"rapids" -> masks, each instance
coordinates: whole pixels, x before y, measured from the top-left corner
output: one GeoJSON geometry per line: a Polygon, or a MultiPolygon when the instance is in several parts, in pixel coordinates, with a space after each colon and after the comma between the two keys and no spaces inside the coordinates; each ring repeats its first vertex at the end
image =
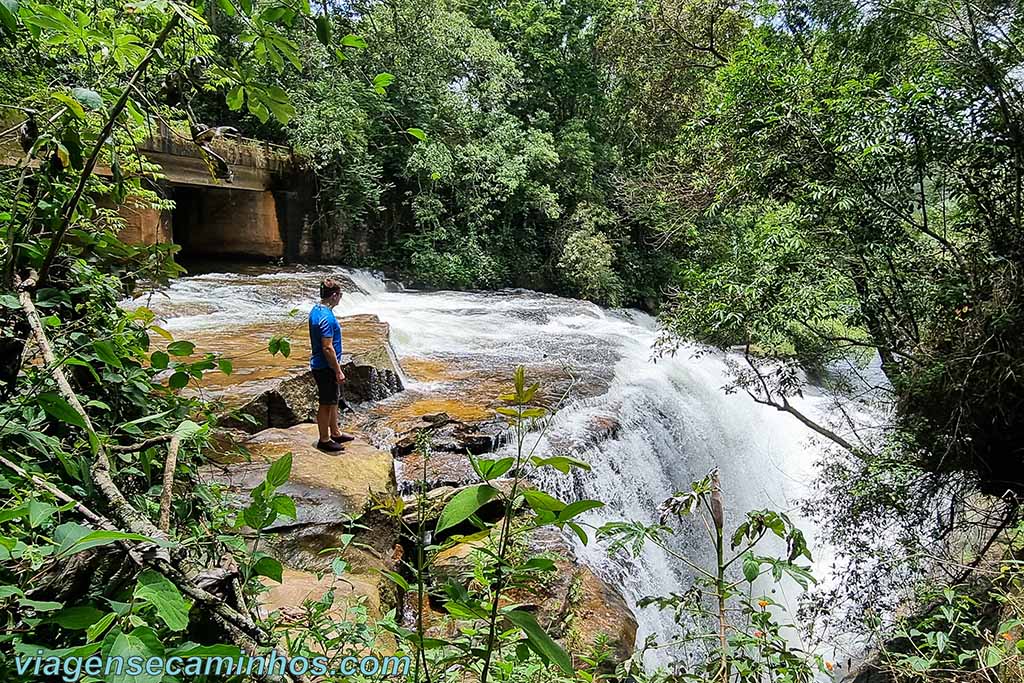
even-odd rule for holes
{"type": "MultiPolygon", "coordinates": [[[[605,310],[591,303],[523,290],[488,292],[411,292],[366,272],[336,267],[282,267],[242,267],[231,273],[210,273],[177,279],[169,288],[143,302],[164,319],[166,328],[181,338],[217,339],[223,351],[245,340],[252,348],[264,347],[268,328],[295,320],[293,365],[306,362],[304,315],[315,299],[317,282],[329,273],[346,277],[355,285],[336,310],[337,316],[371,313],[390,324],[392,345],[406,372],[406,391],[374,407],[376,439],[385,442],[406,417],[438,410],[469,419],[485,415],[518,363],[548,388],[548,401],[569,392],[541,439],[540,452],[571,454],[590,463],[592,471],[548,476],[539,484],[566,499],[596,498],[607,506],[584,514],[583,521],[595,527],[608,520],[657,521],[660,502],[718,466],[725,495],[727,530],[736,527],[744,510],[768,506],[794,513],[795,500],[806,492],[817,452],[808,430],[791,417],[755,403],[745,394],[728,395],[721,389],[728,381],[723,357],[684,346],[673,357],[655,358],[652,349],[659,333],[653,318],[634,310],[605,310]]],[[[610,558],[594,540],[586,547],[575,541],[579,557],[624,594],[632,606],[641,597],[685,591],[693,577],[657,548],[648,548],[639,559],[610,558]]],[[[676,630],[671,614],[633,607],[639,621],[638,645],[651,633],[667,641],[676,630]]],[[[703,529],[679,534],[679,547],[695,558],[710,556],[703,529]]],[[[813,415],[823,414],[829,402],[809,388],[800,408],[813,415]]],[[[667,649],[648,655],[652,666],[665,661],[667,649]]],[[[813,528],[803,524],[813,548],[813,528]]]]}

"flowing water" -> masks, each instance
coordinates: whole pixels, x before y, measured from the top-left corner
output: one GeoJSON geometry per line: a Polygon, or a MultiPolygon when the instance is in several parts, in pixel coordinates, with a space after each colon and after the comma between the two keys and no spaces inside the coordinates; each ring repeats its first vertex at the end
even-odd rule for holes
{"type": "MultiPolygon", "coordinates": [[[[236,273],[212,273],[180,279],[149,304],[175,335],[216,333],[221,340],[255,337],[255,347],[265,343],[268,325],[289,323],[289,310],[309,311],[319,282],[327,273],[346,275],[358,289],[346,294],[336,312],[340,316],[371,313],[390,324],[393,347],[408,372],[406,391],[373,408],[380,416],[410,414],[425,407],[438,407],[460,416],[482,413],[519,363],[548,386],[548,401],[568,390],[568,396],[541,439],[542,452],[570,454],[591,464],[592,471],[550,476],[539,484],[566,499],[593,498],[606,502],[605,508],[586,513],[582,521],[595,526],[610,520],[657,521],[660,502],[717,466],[721,474],[727,510],[727,529],[735,527],[746,509],[769,506],[792,511],[795,498],[805,493],[816,453],[807,430],[791,417],[755,403],[744,394],[728,395],[721,389],[728,381],[723,357],[691,347],[655,362],[652,349],[658,335],[654,319],[639,311],[603,309],[591,303],[520,290],[483,292],[407,292],[365,272],[326,267],[248,268],[236,273]]],[[[690,572],[656,548],[649,548],[637,559],[611,558],[593,541],[587,548],[576,542],[578,556],[611,584],[620,588],[632,606],[640,597],[684,591],[693,579],[690,572]]],[[[675,630],[671,616],[650,607],[635,611],[639,622],[638,645],[651,633],[667,640],[675,630]]],[[[702,529],[679,534],[678,547],[696,558],[706,557],[706,537],[702,529]]],[[[825,412],[826,400],[808,391],[800,407],[813,415],[825,412]]],[[[293,337],[299,363],[305,360],[304,324],[293,337]]],[[[666,653],[651,655],[649,664],[663,663],[666,653]]]]}

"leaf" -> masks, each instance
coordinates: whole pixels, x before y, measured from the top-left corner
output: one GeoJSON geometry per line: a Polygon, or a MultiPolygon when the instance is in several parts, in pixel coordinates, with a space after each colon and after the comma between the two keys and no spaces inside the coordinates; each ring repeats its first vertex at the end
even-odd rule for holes
{"type": "Polygon", "coordinates": [[[163,328],[158,326],[152,325],[149,329],[169,342],[173,342],[173,335],[169,332],[163,328]]]}
{"type": "Polygon", "coordinates": [[[286,495],[276,495],[271,502],[271,507],[279,514],[287,517],[293,520],[297,520],[297,511],[293,499],[286,495]]]}
{"type": "Polygon", "coordinates": [[[85,429],[85,422],[81,415],[61,396],[54,392],[46,392],[39,395],[38,400],[39,404],[48,415],[55,419],[85,429]]]}
{"type": "Polygon", "coordinates": [[[477,473],[485,480],[498,478],[509,471],[516,461],[513,457],[508,457],[495,460],[480,459],[475,461],[477,473]]]}
{"type": "MultiPolygon", "coordinates": [[[[52,97],[66,106],[73,116],[80,120],[84,120],[86,116],[85,111],[81,104],[76,100],[70,96],[62,92],[54,92],[52,97]]],[[[2,0],[0,0],[0,6],[2,6],[2,0]]]]}
{"type": "Polygon", "coordinates": [[[183,420],[178,426],[173,433],[182,441],[185,441],[194,436],[202,430],[202,426],[191,420],[183,420]]]}
{"type": "Polygon", "coordinates": [[[105,632],[118,616],[117,612],[110,612],[90,626],[86,630],[86,637],[88,642],[94,641],[101,636],[105,632]]]}
{"type": "Polygon", "coordinates": [[[453,496],[444,507],[439,518],[434,533],[439,533],[466,520],[499,493],[497,489],[487,484],[481,484],[464,489],[453,496]]]}
{"type": "Polygon", "coordinates": [[[384,72],[375,76],[373,80],[373,85],[376,91],[381,94],[384,94],[387,87],[391,85],[395,79],[395,76],[389,73],[384,72]]]}
{"type": "Polygon", "coordinates": [[[231,360],[222,358],[217,361],[218,368],[223,374],[227,375],[231,375],[233,371],[233,364],[231,360]]]}
{"type": "Polygon", "coordinates": [[[268,470],[266,477],[266,481],[271,487],[276,488],[284,484],[288,481],[291,472],[293,456],[291,452],[284,455],[273,463],[268,470]]]}
{"type": "Polygon", "coordinates": [[[577,535],[583,545],[588,545],[588,537],[585,531],[581,526],[574,522],[569,522],[568,525],[573,532],[577,535]]]}
{"type": "Polygon", "coordinates": [[[188,625],[188,606],[175,585],[168,579],[161,574],[153,570],[145,570],[139,575],[134,593],[134,599],[152,605],[156,610],[158,616],[172,631],[183,631],[188,625]]]}
{"type": "Polygon", "coordinates": [[[235,16],[236,12],[234,5],[232,4],[231,0],[218,0],[217,5],[224,11],[226,15],[230,17],[235,16]]]}
{"type": "Polygon", "coordinates": [[[421,141],[425,141],[427,137],[426,133],[422,129],[418,128],[408,128],[406,132],[421,141]]]}
{"type": "Polygon", "coordinates": [[[98,358],[108,365],[119,368],[123,367],[120,359],[117,355],[115,347],[112,341],[104,339],[92,341],[92,347],[98,358]]]}
{"type": "Polygon", "coordinates": [[[65,608],[47,620],[48,622],[57,624],[63,628],[71,630],[85,630],[100,620],[104,617],[104,612],[92,606],[78,606],[74,607],[65,608]]]}
{"type": "Polygon", "coordinates": [[[56,507],[43,501],[32,499],[29,503],[29,523],[31,528],[37,528],[51,517],[57,509],[56,507]]]}
{"type": "Polygon", "coordinates": [[[30,599],[22,596],[19,600],[19,604],[23,607],[31,609],[38,612],[47,612],[57,610],[63,608],[63,603],[50,601],[39,601],[30,599]]]}
{"type": "Polygon", "coordinates": [[[349,47],[361,49],[368,47],[366,41],[360,36],[353,34],[348,34],[342,39],[341,43],[343,47],[349,47]]]}
{"type": "Polygon", "coordinates": [[[752,583],[757,578],[760,573],[760,563],[752,554],[748,553],[744,556],[742,568],[744,577],[747,581],[752,583]]]}
{"type": "Polygon", "coordinates": [[[604,503],[596,500],[583,500],[572,503],[568,505],[558,513],[557,518],[559,522],[566,521],[588,510],[604,507],[604,503]]]}
{"type": "MultiPolygon", "coordinates": [[[[152,657],[159,657],[162,653],[159,649],[154,648],[155,635],[150,628],[141,627],[134,630],[130,633],[118,633],[114,639],[108,655],[110,659],[126,662],[133,658],[142,658],[133,661],[146,661],[152,657]]],[[[159,683],[163,678],[163,672],[152,675],[144,672],[146,667],[142,667],[143,673],[135,674],[128,674],[127,666],[121,674],[114,674],[105,680],[109,683],[159,683]]],[[[157,639],[155,645],[160,645],[157,639]]]]}
{"type": "Polygon", "coordinates": [[[532,614],[519,610],[512,610],[503,614],[506,618],[525,633],[529,645],[545,662],[557,664],[565,673],[572,674],[573,670],[571,659],[564,649],[553,640],[543,629],[532,614]]]}
{"type": "Polygon", "coordinates": [[[332,31],[330,21],[328,16],[322,14],[316,16],[314,21],[316,36],[319,42],[326,46],[330,44],[332,31]]]}
{"type": "Polygon", "coordinates": [[[257,561],[253,568],[253,573],[256,575],[265,576],[279,583],[282,583],[283,577],[283,566],[279,561],[272,557],[268,556],[264,556],[257,561]]]}
{"type": "Polygon", "coordinates": [[[102,97],[94,90],[80,87],[72,88],[71,94],[79,102],[87,108],[94,111],[103,111],[105,107],[102,97]]]}
{"type": "Polygon", "coordinates": [[[573,467],[588,471],[591,469],[589,464],[582,461],[567,457],[561,456],[556,456],[548,458],[543,458],[535,457],[531,458],[531,462],[537,467],[550,466],[564,474],[568,473],[573,467]]]}
{"type": "Polygon", "coordinates": [[[0,0],[0,21],[7,30],[13,33],[17,30],[17,20],[19,8],[17,0],[0,0]]]}
{"type": "Polygon", "coordinates": [[[558,512],[564,509],[566,505],[557,499],[541,491],[533,490],[525,490],[523,495],[530,507],[536,511],[543,510],[558,512]]]}
{"type": "Polygon", "coordinates": [[[189,382],[189,374],[182,371],[177,371],[168,379],[168,386],[173,389],[181,389],[187,386],[189,382]]]}
{"type": "Polygon", "coordinates": [[[387,570],[379,570],[381,574],[387,577],[404,591],[410,591],[410,585],[406,579],[396,572],[387,570]]]}
{"type": "Polygon", "coordinates": [[[57,554],[58,557],[65,557],[91,548],[103,546],[125,540],[153,543],[163,547],[171,547],[172,544],[166,541],[152,538],[143,535],[125,532],[104,530],[94,531],[73,523],[67,523],[58,528],[55,532],[55,538],[60,544],[57,554]],[[70,525],[76,528],[65,534],[62,541],[60,531],[70,525]]]}
{"type": "Polygon", "coordinates": [[[224,657],[236,659],[241,655],[240,649],[236,646],[223,644],[211,645],[199,645],[191,642],[187,642],[176,648],[171,649],[167,652],[167,656],[193,657],[203,658],[214,657],[224,657]]]}
{"type": "Polygon", "coordinates": [[[166,351],[171,355],[179,357],[186,357],[192,355],[195,349],[195,344],[188,341],[176,341],[168,344],[166,351]]]}

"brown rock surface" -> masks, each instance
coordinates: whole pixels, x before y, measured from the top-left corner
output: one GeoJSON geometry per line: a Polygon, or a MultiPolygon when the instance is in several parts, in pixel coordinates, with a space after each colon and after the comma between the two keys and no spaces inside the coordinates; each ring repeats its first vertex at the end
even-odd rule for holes
{"type": "Polygon", "coordinates": [[[363,513],[372,493],[394,492],[393,463],[392,456],[362,440],[351,441],[340,454],[327,454],[316,449],[317,431],[314,424],[304,424],[285,429],[266,429],[242,443],[252,455],[251,463],[242,461],[236,456],[217,465],[208,466],[202,471],[210,480],[225,485],[232,491],[247,498],[250,491],[263,481],[270,463],[289,452],[294,456],[290,480],[278,491],[292,497],[296,504],[298,520],[278,519],[277,526],[338,522],[358,517],[363,513]]]}

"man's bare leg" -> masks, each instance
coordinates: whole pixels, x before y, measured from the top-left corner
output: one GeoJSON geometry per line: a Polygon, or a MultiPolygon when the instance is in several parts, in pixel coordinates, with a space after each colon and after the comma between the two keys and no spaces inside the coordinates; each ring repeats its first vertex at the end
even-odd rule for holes
{"type": "Polygon", "coordinates": [[[339,408],[337,403],[330,406],[329,424],[331,437],[340,437],[342,433],[339,424],[339,408]]]}
{"type": "Polygon", "coordinates": [[[336,429],[336,415],[337,407],[333,406],[333,414],[332,411],[332,406],[321,404],[318,407],[316,420],[319,434],[320,443],[325,443],[331,440],[332,431],[336,429]]]}

